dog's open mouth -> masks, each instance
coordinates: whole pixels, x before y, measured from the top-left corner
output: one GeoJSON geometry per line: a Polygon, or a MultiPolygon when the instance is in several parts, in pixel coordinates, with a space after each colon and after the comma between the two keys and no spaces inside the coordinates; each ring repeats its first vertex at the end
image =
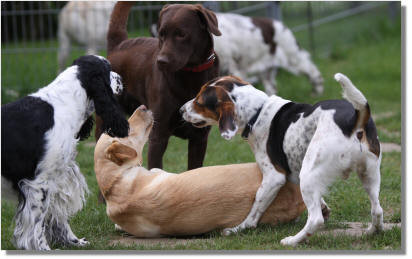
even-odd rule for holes
{"type": "Polygon", "coordinates": [[[199,128],[205,127],[207,123],[206,121],[199,121],[201,122],[192,123],[193,126],[199,128]]]}

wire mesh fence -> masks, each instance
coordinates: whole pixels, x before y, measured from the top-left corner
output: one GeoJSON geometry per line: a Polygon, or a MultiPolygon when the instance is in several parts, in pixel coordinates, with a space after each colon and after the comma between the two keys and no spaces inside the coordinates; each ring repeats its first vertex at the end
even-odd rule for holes
{"type": "MultiPolygon", "coordinates": [[[[2,104],[10,102],[47,84],[57,76],[59,64],[59,55],[67,55],[64,61],[60,61],[62,67],[69,65],[73,59],[86,53],[97,53],[105,56],[105,35],[109,18],[114,2],[58,2],[1,2],[1,65],[2,104]]],[[[215,11],[224,12],[232,12],[250,16],[262,16],[280,19],[295,32],[296,37],[302,47],[307,49],[316,57],[322,58],[333,56],[335,49],[347,47],[367,32],[372,23],[390,20],[399,13],[400,4],[389,2],[276,2],[229,1],[227,2],[204,2],[205,6],[215,11]]],[[[145,2],[136,2],[129,16],[128,29],[129,37],[144,36],[150,36],[150,26],[157,21],[159,12],[163,5],[171,2],[145,2]]],[[[184,2],[193,4],[202,2],[184,2]]]]}

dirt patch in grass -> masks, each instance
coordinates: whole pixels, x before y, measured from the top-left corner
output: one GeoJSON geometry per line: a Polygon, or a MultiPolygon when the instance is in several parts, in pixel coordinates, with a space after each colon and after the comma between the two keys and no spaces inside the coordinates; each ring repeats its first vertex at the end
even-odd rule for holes
{"type": "MultiPolygon", "coordinates": [[[[318,234],[331,234],[334,236],[342,235],[357,236],[365,235],[368,227],[366,224],[359,222],[345,222],[346,228],[341,228],[329,230],[320,231],[318,234]]],[[[383,229],[385,230],[389,230],[393,228],[393,227],[397,227],[401,228],[401,223],[384,223],[384,225],[383,229]]]]}
{"type": "Polygon", "coordinates": [[[388,111],[390,112],[385,112],[376,114],[372,116],[375,121],[378,121],[379,120],[393,117],[395,114],[395,112],[388,111]]]}
{"type": "Polygon", "coordinates": [[[395,143],[381,143],[381,146],[382,152],[401,152],[401,146],[395,143]]]}
{"type": "MultiPolygon", "coordinates": [[[[113,236],[109,243],[111,245],[138,246],[142,245],[145,246],[158,246],[156,245],[171,247],[169,246],[183,245],[187,245],[194,242],[213,242],[213,239],[209,238],[144,238],[139,238],[126,234],[122,234],[118,236],[113,236]]],[[[344,222],[345,227],[320,231],[316,234],[320,235],[331,234],[334,236],[344,235],[353,236],[360,236],[365,234],[368,227],[368,225],[364,223],[358,222],[344,222]]],[[[384,230],[389,230],[395,227],[401,228],[401,223],[384,223],[384,230]]]]}
{"type": "Polygon", "coordinates": [[[120,235],[122,236],[115,236],[110,240],[109,245],[115,245],[134,246],[138,245],[149,246],[153,246],[158,245],[165,246],[186,245],[191,243],[200,241],[207,242],[212,242],[212,239],[198,238],[142,238],[138,238],[131,235],[125,234],[120,235]]]}

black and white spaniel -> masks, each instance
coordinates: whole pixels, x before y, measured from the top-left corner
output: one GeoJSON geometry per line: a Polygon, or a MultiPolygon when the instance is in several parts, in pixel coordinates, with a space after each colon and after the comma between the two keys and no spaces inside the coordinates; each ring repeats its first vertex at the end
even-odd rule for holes
{"type": "Polygon", "coordinates": [[[94,110],[104,121],[103,128],[110,136],[123,137],[128,135],[129,126],[118,105],[114,95],[120,93],[123,89],[121,77],[111,70],[111,65],[105,58],[91,55],[81,57],[74,61],[73,65],[61,73],[52,83],[32,94],[14,102],[3,105],[1,109],[1,157],[2,181],[8,181],[19,196],[18,210],[15,217],[16,224],[14,232],[15,244],[17,248],[35,250],[50,250],[49,244],[57,242],[66,245],[76,245],[81,246],[89,243],[84,239],[78,239],[71,230],[68,219],[82,208],[88,188],[84,177],[81,173],[75,160],[77,152],[76,147],[78,141],[89,137],[93,123],[92,114],[94,110]]]}

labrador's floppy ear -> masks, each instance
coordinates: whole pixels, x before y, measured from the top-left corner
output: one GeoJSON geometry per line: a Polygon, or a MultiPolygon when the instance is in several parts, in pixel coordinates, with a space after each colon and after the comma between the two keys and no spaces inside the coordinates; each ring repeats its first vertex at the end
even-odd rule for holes
{"type": "Polygon", "coordinates": [[[199,15],[203,23],[205,23],[207,30],[211,33],[217,36],[221,36],[221,33],[218,28],[218,21],[216,16],[213,11],[211,11],[205,8],[200,4],[196,4],[195,7],[195,8],[199,15]]]}
{"type": "Polygon", "coordinates": [[[219,109],[220,109],[219,123],[219,130],[221,134],[221,135],[224,139],[229,140],[236,134],[238,128],[235,121],[235,117],[234,108],[233,104],[225,103],[223,103],[219,109]]]}
{"type": "Polygon", "coordinates": [[[159,17],[157,23],[157,29],[156,33],[158,34],[160,23],[161,25],[161,20],[164,13],[171,5],[172,4],[165,4],[162,8],[159,13],[159,17]]]}
{"type": "Polygon", "coordinates": [[[120,166],[131,161],[137,160],[137,164],[142,162],[140,157],[139,159],[137,152],[132,148],[117,141],[114,141],[110,146],[106,148],[105,153],[105,157],[115,163],[119,166],[120,166]]]}

